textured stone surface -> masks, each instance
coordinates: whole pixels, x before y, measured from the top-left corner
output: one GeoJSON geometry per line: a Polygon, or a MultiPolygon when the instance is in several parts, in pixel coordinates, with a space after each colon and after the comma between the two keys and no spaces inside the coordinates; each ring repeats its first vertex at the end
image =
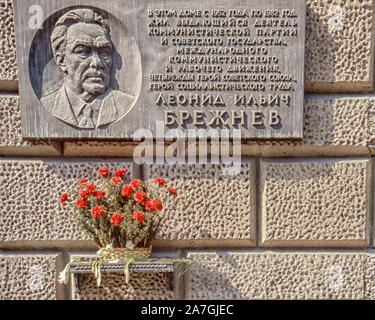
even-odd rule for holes
{"type": "Polygon", "coordinates": [[[161,226],[157,239],[162,240],[171,240],[176,247],[180,243],[185,246],[243,244],[250,245],[254,244],[255,236],[255,210],[254,163],[243,161],[240,174],[233,176],[226,174],[225,165],[148,165],[145,170],[144,175],[155,194],[163,200],[164,208],[160,214],[165,219],[161,226]],[[161,176],[168,180],[168,186],[176,189],[178,193],[177,198],[172,197],[166,192],[160,192],[156,184],[151,181],[155,178],[161,176]]]}
{"type": "Polygon", "coordinates": [[[11,253],[0,252],[0,300],[47,300],[64,299],[64,288],[58,283],[57,279],[58,274],[63,268],[62,256],[58,253],[21,253],[9,252],[11,253]]]}
{"type": "Polygon", "coordinates": [[[363,246],[368,245],[369,237],[368,233],[370,213],[371,163],[369,159],[355,160],[305,160],[297,161],[290,159],[277,161],[261,161],[261,216],[261,241],[263,246],[351,246],[363,246]]]}
{"type": "Polygon", "coordinates": [[[190,272],[186,282],[186,299],[192,299],[363,299],[365,295],[365,255],[361,253],[328,252],[300,253],[261,252],[233,252],[190,252],[187,257],[196,261],[190,268],[190,272]]]}
{"type": "Polygon", "coordinates": [[[21,118],[19,106],[19,97],[15,95],[2,95],[0,98],[0,155],[11,155],[16,156],[20,155],[31,156],[58,156],[62,154],[61,143],[54,141],[51,142],[38,140],[39,141],[27,141],[23,139],[21,132],[21,118]]]}
{"type": "MultiPolygon", "coordinates": [[[[102,273],[102,279],[101,284],[98,288],[96,280],[93,274],[82,274],[78,276],[78,286],[74,287],[71,286],[71,298],[75,300],[159,300],[180,299],[181,279],[173,279],[173,275],[168,273],[147,272],[141,273],[130,272],[130,281],[126,285],[124,273],[114,274],[102,273]]],[[[160,251],[152,253],[151,257],[155,258],[159,258],[163,257],[172,258],[176,257],[178,253],[171,251],[160,251]]],[[[80,260],[89,261],[94,257],[92,253],[82,253],[71,253],[70,259],[78,257],[80,260]]]]}
{"type": "Polygon", "coordinates": [[[306,0],[306,41],[305,64],[305,89],[310,92],[348,92],[371,91],[373,87],[373,31],[373,0],[306,0]]]}
{"type": "Polygon", "coordinates": [[[127,169],[126,179],[130,179],[131,173],[136,174],[137,171],[132,169],[132,164],[128,160],[120,159],[113,161],[109,159],[105,161],[97,160],[78,160],[74,161],[66,160],[0,160],[0,170],[2,174],[0,178],[0,204],[1,202],[0,246],[5,247],[18,245],[47,247],[52,246],[78,246],[83,245],[78,240],[89,240],[87,236],[80,231],[67,208],[60,205],[59,198],[62,193],[74,189],[78,180],[85,177],[90,179],[95,177],[97,169],[105,165],[112,169],[123,167],[127,169]]]}
{"type": "Polygon", "coordinates": [[[18,78],[17,71],[16,48],[15,37],[15,33],[13,15],[13,7],[12,0],[1,0],[0,3],[0,90],[7,90],[13,91],[17,90],[18,85],[17,82],[18,78]]]}
{"type": "Polygon", "coordinates": [[[316,96],[305,100],[304,127],[304,144],[319,146],[329,145],[338,146],[366,146],[369,138],[368,125],[369,114],[368,113],[370,106],[374,105],[375,100],[373,96],[365,97],[340,97],[332,98],[316,96]]]}

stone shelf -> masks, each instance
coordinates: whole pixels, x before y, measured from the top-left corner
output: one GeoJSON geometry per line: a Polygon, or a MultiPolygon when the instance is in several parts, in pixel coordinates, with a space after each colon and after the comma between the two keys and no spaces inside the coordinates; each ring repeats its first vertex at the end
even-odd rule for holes
{"type": "MultiPolygon", "coordinates": [[[[129,266],[129,272],[163,272],[174,273],[174,266],[175,262],[132,262],[129,266]]],[[[111,263],[105,263],[101,264],[101,273],[123,273],[126,265],[126,263],[122,262],[113,262],[111,263]]],[[[75,264],[71,264],[70,268],[70,272],[73,274],[91,273],[91,263],[77,263],[75,264]]]]}
{"type": "MultiPolygon", "coordinates": [[[[156,261],[154,262],[131,262],[129,265],[129,272],[158,272],[169,273],[170,290],[174,291],[174,280],[175,262],[160,262],[156,261]]],[[[76,292],[79,293],[80,291],[80,282],[79,275],[92,273],[92,265],[89,261],[88,263],[75,263],[71,264],[70,269],[70,274],[74,275],[73,280],[73,285],[76,292]]],[[[126,266],[126,262],[105,262],[107,263],[102,263],[100,267],[101,273],[120,273],[124,274],[124,271],[126,266]]],[[[125,281],[125,274],[124,276],[124,283],[125,281]]]]}

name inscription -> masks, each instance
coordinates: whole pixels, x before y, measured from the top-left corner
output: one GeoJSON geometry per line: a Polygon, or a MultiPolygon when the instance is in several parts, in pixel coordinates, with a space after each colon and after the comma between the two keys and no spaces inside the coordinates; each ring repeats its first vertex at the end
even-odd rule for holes
{"type": "Polygon", "coordinates": [[[258,2],[246,8],[219,8],[195,9],[155,8],[147,10],[148,37],[153,41],[158,41],[165,58],[157,71],[148,74],[148,90],[153,97],[152,102],[164,115],[165,126],[185,128],[194,127],[247,129],[247,137],[302,137],[303,72],[304,12],[301,5],[291,1],[275,1],[272,8],[258,2]]]}

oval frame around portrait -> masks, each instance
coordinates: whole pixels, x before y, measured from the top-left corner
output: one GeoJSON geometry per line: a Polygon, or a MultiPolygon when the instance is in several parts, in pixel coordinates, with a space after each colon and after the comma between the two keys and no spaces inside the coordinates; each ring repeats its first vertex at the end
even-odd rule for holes
{"type": "MultiPolygon", "coordinates": [[[[128,30],[124,24],[113,15],[102,9],[90,6],[71,6],[58,11],[49,17],[44,21],[42,29],[38,30],[31,44],[29,55],[29,72],[30,82],[36,96],[40,102],[41,98],[58,90],[63,85],[63,77],[58,67],[54,62],[52,50],[50,42],[50,37],[56,22],[59,18],[67,12],[74,9],[91,9],[103,16],[106,20],[110,28],[111,39],[114,45],[113,58],[113,62],[110,87],[115,90],[119,90],[133,97],[134,101],[127,112],[119,116],[115,123],[122,119],[134,106],[139,98],[142,82],[142,73],[141,56],[139,48],[134,38],[130,35],[128,30]]],[[[50,112],[49,106],[44,106],[47,111],[50,112]]]]}

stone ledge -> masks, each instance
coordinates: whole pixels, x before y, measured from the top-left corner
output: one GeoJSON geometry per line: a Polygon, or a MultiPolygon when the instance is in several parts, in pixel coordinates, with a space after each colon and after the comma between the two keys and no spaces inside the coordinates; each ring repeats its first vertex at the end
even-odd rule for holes
{"type": "Polygon", "coordinates": [[[139,144],[134,142],[126,142],[104,141],[77,141],[75,142],[64,142],[64,157],[101,157],[99,156],[108,157],[133,157],[134,148],[139,144]]]}
{"type": "Polygon", "coordinates": [[[53,252],[35,252],[31,253],[25,252],[8,252],[0,251],[0,300],[58,300],[65,299],[65,289],[62,285],[58,283],[58,274],[63,270],[64,266],[63,258],[61,253],[53,252]]]}
{"type": "Polygon", "coordinates": [[[185,299],[202,299],[219,300],[234,299],[322,299],[338,300],[347,299],[369,299],[374,297],[374,286],[368,286],[374,282],[370,276],[370,268],[373,268],[374,254],[368,254],[363,251],[357,252],[350,251],[346,252],[281,252],[277,251],[267,252],[233,251],[189,251],[187,257],[196,261],[190,268],[185,284],[185,299]]]}
{"type": "Polygon", "coordinates": [[[268,247],[298,247],[364,247],[369,246],[370,221],[372,213],[370,212],[372,197],[371,193],[372,173],[372,163],[370,159],[306,159],[302,160],[290,159],[278,160],[262,160],[260,167],[260,193],[261,201],[259,230],[261,246],[268,247]]]}

